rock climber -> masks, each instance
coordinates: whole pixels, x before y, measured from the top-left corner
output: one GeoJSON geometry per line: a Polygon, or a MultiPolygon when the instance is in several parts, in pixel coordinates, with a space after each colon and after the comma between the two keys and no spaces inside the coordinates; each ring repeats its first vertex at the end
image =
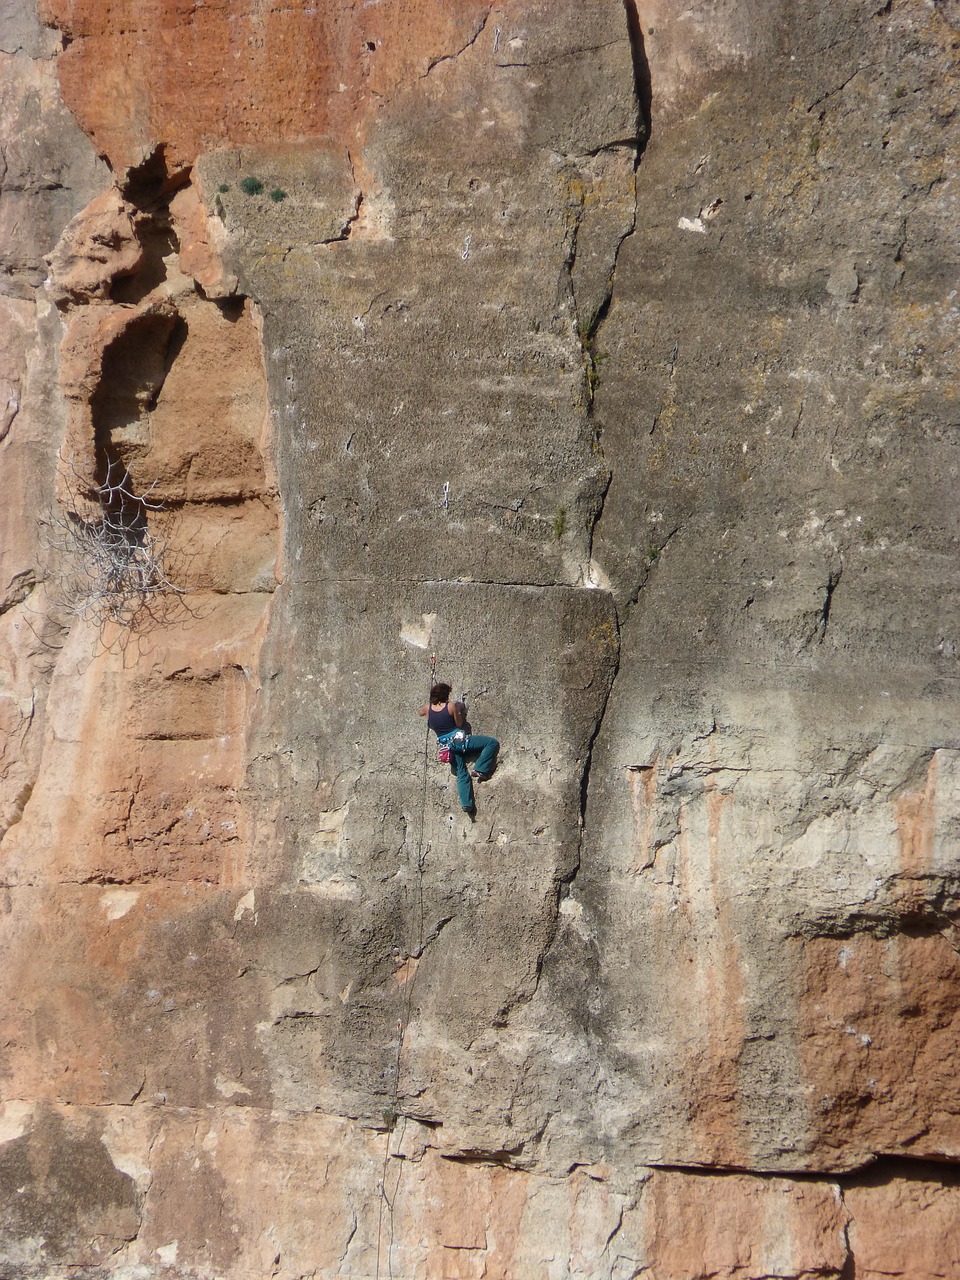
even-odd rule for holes
{"type": "Polygon", "coordinates": [[[487,781],[496,767],[499,744],[496,738],[467,732],[464,704],[450,700],[451,685],[441,682],[431,686],[429,703],[421,708],[418,715],[427,717],[429,727],[435,731],[439,747],[448,749],[451,772],[456,776],[459,802],[464,812],[472,815],[475,810],[473,783],[487,781]]]}

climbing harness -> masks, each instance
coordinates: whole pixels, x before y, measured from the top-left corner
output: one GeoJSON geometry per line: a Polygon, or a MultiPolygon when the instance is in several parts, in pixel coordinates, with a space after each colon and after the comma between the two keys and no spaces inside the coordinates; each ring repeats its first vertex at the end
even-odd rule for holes
{"type": "Polygon", "coordinates": [[[459,728],[438,736],[437,743],[437,759],[440,764],[450,764],[452,759],[452,752],[455,746],[466,742],[468,736],[464,730],[459,728]]]}

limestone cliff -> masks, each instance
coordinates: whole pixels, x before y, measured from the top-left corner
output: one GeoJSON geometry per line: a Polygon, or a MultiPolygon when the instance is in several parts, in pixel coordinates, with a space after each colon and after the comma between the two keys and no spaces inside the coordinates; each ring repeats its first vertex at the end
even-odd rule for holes
{"type": "Polygon", "coordinates": [[[960,1276],[960,1084],[958,597],[957,7],[953,0],[378,0],[16,0],[0,18],[0,455],[0,878],[3,973],[0,1139],[0,1274],[61,1280],[467,1277],[685,1280],[960,1276]],[[502,739],[501,763],[468,822],[417,718],[434,672],[465,694],[473,728],[502,739]],[[119,530],[107,580],[88,571],[106,524],[119,530]],[[141,568],[155,551],[170,590],[141,568]]]}

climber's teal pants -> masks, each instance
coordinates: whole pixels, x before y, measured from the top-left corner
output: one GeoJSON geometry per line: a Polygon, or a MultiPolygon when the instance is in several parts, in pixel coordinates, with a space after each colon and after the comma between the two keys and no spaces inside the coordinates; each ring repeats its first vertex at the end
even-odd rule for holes
{"type": "Polygon", "coordinates": [[[470,734],[461,742],[450,742],[451,754],[450,769],[456,776],[459,802],[463,810],[470,811],[474,810],[473,781],[471,775],[471,768],[488,776],[494,769],[499,749],[498,739],[482,735],[470,734]]]}

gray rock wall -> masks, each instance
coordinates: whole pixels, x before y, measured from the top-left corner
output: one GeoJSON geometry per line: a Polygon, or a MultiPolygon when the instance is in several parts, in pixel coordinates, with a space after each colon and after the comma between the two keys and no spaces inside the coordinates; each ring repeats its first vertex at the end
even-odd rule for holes
{"type": "Polygon", "coordinates": [[[0,505],[3,1044],[0,1060],[0,1261],[19,1276],[128,1280],[293,1277],[701,1278],[943,1276],[960,1269],[955,1160],[960,1157],[957,696],[957,61],[960,15],[945,1],[682,5],[656,0],[273,9],[244,3],[142,10],[42,0],[43,28],[23,3],[1,18],[3,144],[5,473],[17,498],[0,505]],[[66,500],[56,457],[63,441],[76,468],[115,451],[142,489],[157,481],[187,590],[182,609],[129,636],[65,615],[36,520],[66,500]],[[417,714],[435,675],[466,695],[473,730],[501,739],[501,761],[469,820],[417,714]],[[97,160],[57,95],[55,66],[66,102],[109,161],[97,160]]]}
{"type": "Polygon", "coordinates": [[[876,937],[895,971],[907,963],[899,948],[949,954],[950,910],[956,896],[956,333],[956,247],[944,233],[957,175],[943,145],[955,126],[952,93],[957,33],[943,10],[857,5],[826,13],[790,5],[773,41],[764,39],[745,65],[719,70],[652,139],[638,173],[638,228],[621,253],[611,309],[598,340],[604,355],[595,413],[612,480],[594,542],[596,558],[613,583],[621,618],[621,665],[598,740],[587,809],[587,856],[574,889],[600,952],[598,1019],[618,1089],[638,1099],[625,1117],[628,1142],[672,1163],[698,1160],[706,1147],[725,1163],[776,1168],[863,1161],[882,1148],[954,1156],[954,1122],[941,1123],[939,1098],[952,1087],[945,1062],[922,1084],[880,1044],[902,1034],[844,989],[844,956],[876,937]],[[931,1086],[925,1118],[883,1134],[868,1116],[897,1111],[894,1094],[931,1086]],[[819,989],[808,990],[807,963],[826,946],[837,956],[837,985],[818,968],[819,989]]]}

